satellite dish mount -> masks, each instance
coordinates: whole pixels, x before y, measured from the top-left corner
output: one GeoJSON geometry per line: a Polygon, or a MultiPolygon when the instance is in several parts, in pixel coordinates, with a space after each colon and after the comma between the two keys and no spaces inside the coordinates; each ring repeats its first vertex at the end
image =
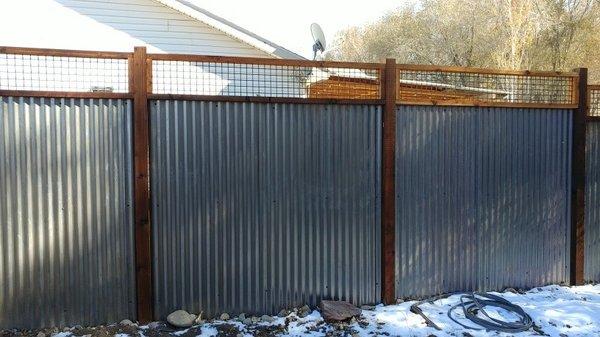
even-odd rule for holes
{"type": "Polygon", "coordinates": [[[323,31],[320,26],[316,23],[312,23],[310,27],[312,35],[314,41],[313,48],[313,60],[315,60],[317,56],[317,52],[320,52],[321,54],[325,51],[326,47],[326,43],[325,38],[323,31]]]}

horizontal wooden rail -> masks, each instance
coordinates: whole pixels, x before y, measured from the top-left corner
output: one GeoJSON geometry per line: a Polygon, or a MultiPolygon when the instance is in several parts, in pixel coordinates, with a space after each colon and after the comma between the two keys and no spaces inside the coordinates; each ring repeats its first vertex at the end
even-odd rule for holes
{"type": "Polygon", "coordinates": [[[134,96],[130,93],[97,92],[83,92],[61,91],[39,91],[17,90],[0,90],[0,96],[29,97],[36,97],[59,98],[87,98],[110,99],[130,99],[134,96]]]}
{"type": "Polygon", "coordinates": [[[37,56],[71,57],[88,58],[120,59],[127,59],[133,54],[126,52],[92,51],[80,50],[52,49],[34,48],[12,47],[0,46],[0,54],[30,55],[37,56]]]}

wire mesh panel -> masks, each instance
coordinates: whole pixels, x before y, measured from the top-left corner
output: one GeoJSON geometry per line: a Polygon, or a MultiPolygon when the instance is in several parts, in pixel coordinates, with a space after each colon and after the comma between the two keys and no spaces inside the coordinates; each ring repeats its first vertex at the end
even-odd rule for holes
{"type": "Polygon", "coordinates": [[[60,91],[79,92],[111,92],[124,93],[129,91],[128,74],[128,59],[46,55],[36,55],[9,53],[0,53],[0,90],[60,91]]]}
{"type": "Polygon", "coordinates": [[[575,82],[578,76],[574,73],[540,73],[476,70],[478,69],[431,68],[423,66],[423,68],[401,65],[398,69],[399,86],[398,93],[398,100],[403,103],[422,103],[451,102],[462,103],[469,102],[473,103],[482,102],[519,103],[569,105],[576,104],[575,82]]]}
{"type": "Polygon", "coordinates": [[[589,116],[600,116],[600,86],[595,86],[597,87],[591,87],[589,91],[589,116]]]}
{"type": "Polygon", "coordinates": [[[156,94],[174,94],[195,95],[308,98],[353,99],[381,99],[380,65],[367,64],[325,63],[321,62],[256,59],[219,58],[199,56],[189,60],[152,59],[152,92],[156,94]]]}

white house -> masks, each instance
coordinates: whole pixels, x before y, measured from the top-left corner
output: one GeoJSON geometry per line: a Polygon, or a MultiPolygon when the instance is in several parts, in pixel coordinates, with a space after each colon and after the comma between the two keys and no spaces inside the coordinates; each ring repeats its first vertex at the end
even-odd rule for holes
{"type": "Polygon", "coordinates": [[[272,42],[184,0],[5,0],[0,3],[0,45],[9,46],[47,48],[115,51],[131,51],[134,46],[147,46],[149,53],[176,53],[301,59],[302,57],[272,42]]]}
{"type": "MultiPolygon", "coordinates": [[[[149,53],[172,53],[298,59],[302,57],[270,41],[184,0],[12,0],[0,2],[0,46],[113,51],[132,51],[134,46],[146,46],[149,53]]],[[[305,94],[304,79],[311,70],[272,67],[250,68],[238,67],[234,69],[228,64],[209,64],[177,62],[157,62],[153,66],[156,80],[154,93],[219,95],[288,96],[301,97],[305,94]],[[249,81],[262,82],[258,85],[248,85],[249,81]]],[[[112,75],[127,72],[126,62],[100,65],[91,70],[67,69],[61,64],[68,63],[61,59],[26,59],[19,60],[0,58],[0,74],[7,74],[16,78],[4,78],[0,75],[0,89],[5,89],[6,83],[11,83],[11,89],[83,91],[105,88],[118,92],[128,91],[125,83],[110,83],[112,75]],[[60,71],[38,74],[30,71],[41,68],[54,68],[60,71]],[[45,83],[52,83],[53,87],[44,87],[45,83]]]]}

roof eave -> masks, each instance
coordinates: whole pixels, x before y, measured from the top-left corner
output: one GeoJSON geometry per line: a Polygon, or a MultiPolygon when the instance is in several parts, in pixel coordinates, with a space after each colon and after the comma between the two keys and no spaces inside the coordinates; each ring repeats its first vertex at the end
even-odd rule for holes
{"type": "Polygon", "coordinates": [[[184,0],[154,0],[179,12],[198,20],[240,41],[277,58],[290,59],[305,59],[305,58],[268,40],[257,35],[231,22],[193,4],[184,0]]]}

